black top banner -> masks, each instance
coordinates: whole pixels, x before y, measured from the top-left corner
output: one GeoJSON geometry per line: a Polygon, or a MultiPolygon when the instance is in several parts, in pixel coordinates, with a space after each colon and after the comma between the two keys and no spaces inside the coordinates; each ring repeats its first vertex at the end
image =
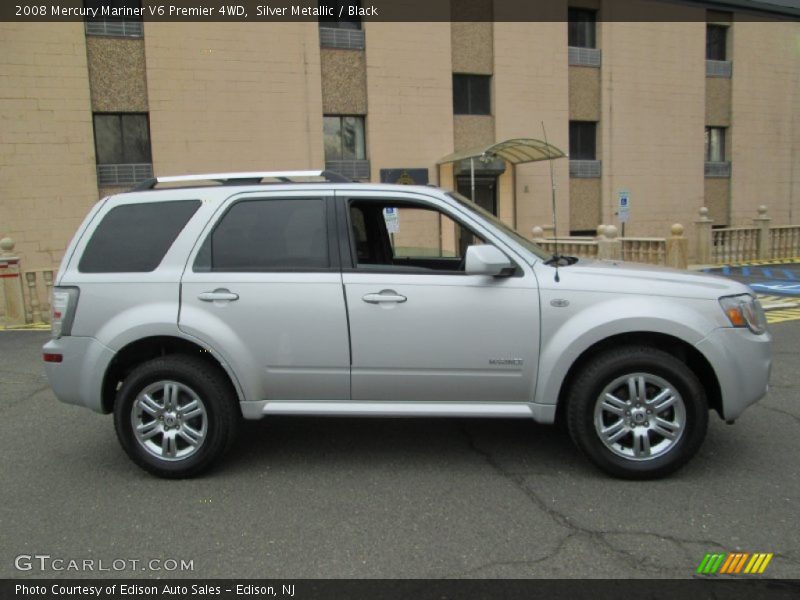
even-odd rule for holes
{"type": "MultiPolygon", "coordinates": [[[[361,22],[477,22],[484,21],[529,22],[568,21],[568,3],[562,0],[172,0],[52,0],[46,1],[4,0],[0,6],[0,21],[73,21],[109,19],[140,20],[147,22],[168,21],[209,22],[262,22],[269,23],[315,21],[327,22],[333,26],[359,27],[361,22]]],[[[597,21],[706,21],[708,10],[735,13],[736,20],[743,21],[758,19],[800,20],[800,0],[626,0],[600,7],[596,15],[597,21]]]]}

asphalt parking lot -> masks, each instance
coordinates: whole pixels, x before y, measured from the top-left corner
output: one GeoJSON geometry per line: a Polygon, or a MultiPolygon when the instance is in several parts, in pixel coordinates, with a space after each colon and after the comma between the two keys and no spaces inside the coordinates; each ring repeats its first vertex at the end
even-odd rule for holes
{"type": "Polygon", "coordinates": [[[667,480],[638,483],[609,479],[580,456],[562,431],[515,420],[380,420],[285,418],[247,424],[237,445],[221,467],[201,479],[165,482],[143,473],[125,457],[115,438],[111,418],[57,402],[49,389],[38,358],[46,332],[0,332],[0,450],[3,454],[0,500],[0,577],[169,577],[542,578],[607,578],[692,577],[706,552],[769,552],[775,555],[764,576],[800,578],[800,479],[796,476],[800,454],[800,321],[772,326],[776,351],[770,394],[730,427],[714,416],[702,451],[688,466],[667,480]],[[18,555],[49,555],[51,559],[104,561],[105,568],[125,563],[122,571],[63,571],[14,568],[18,555]],[[141,571],[144,562],[192,561],[192,571],[141,571]]]}

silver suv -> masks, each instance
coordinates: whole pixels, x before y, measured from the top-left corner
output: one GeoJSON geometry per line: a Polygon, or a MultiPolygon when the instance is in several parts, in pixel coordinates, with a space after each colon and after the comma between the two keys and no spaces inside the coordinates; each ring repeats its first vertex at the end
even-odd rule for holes
{"type": "Polygon", "coordinates": [[[678,469],[696,453],[705,436],[710,408],[730,423],[767,392],[772,347],[762,309],[748,287],[727,279],[642,265],[551,256],[464,197],[437,188],[351,183],[325,172],[301,172],[220,174],[161,178],[96,203],[64,254],[53,295],[53,338],[43,347],[47,374],[58,399],[114,415],[116,432],[125,451],[141,467],[163,477],[186,477],[207,469],[233,443],[240,420],[283,414],[427,417],[517,417],[544,423],[564,422],[577,446],[597,465],[614,476],[636,479],[659,477],[678,469]]]}

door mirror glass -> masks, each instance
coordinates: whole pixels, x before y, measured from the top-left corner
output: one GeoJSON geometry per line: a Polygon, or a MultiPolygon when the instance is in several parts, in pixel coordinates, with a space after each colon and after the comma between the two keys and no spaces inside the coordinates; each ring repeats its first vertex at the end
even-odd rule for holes
{"type": "Polygon", "coordinates": [[[513,270],[514,266],[505,254],[494,246],[487,244],[481,245],[472,245],[467,248],[466,255],[466,263],[465,268],[466,274],[475,275],[481,275],[498,276],[503,274],[508,271],[513,270]]]}

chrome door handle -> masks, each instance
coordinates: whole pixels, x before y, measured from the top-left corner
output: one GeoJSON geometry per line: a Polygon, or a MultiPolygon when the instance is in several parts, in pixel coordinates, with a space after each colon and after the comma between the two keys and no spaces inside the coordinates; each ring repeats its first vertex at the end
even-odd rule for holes
{"type": "Polygon", "coordinates": [[[368,303],[374,304],[395,302],[393,303],[402,303],[407,301],[407,297],[397,293],[393,290],[385,289],[380,292],[367,294],[362,297],[362,300],[368,303]]]}
{"type": "Polygon", "coordinates": [[[218,288],[213,291],[203,292],[198,295],[198,298],[202,301],[208,302],[221,301],[234,301],[239,299],[239,295],[223,288],[218,288]]]}

